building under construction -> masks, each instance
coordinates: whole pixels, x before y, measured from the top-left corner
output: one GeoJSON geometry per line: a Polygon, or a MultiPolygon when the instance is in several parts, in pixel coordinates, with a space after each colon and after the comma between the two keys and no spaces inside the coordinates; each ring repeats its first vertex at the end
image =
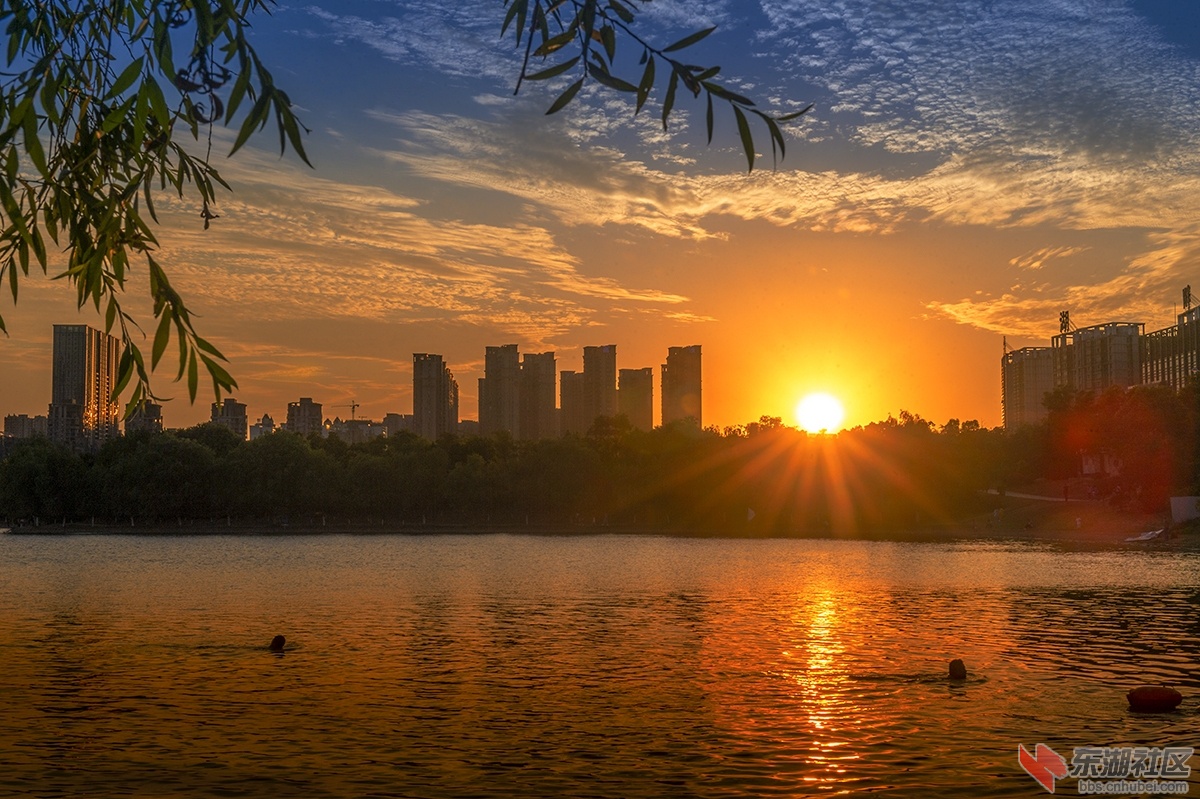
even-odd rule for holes
{"type": "Polygon", "coordinates": [[[1144,335],[1141,382],[1145,384],[1164,384],[1180,391],[1200,370],[1200,306],[1193,307],[1191,289],[1189,285],[1183,289],[1183,312],[1177,315],[1176,325],[1144,335]]]}
{"type": "Polygon", "coordinates": [[[1060,332],[1052,339],[1050,347],[1032,347],[1010,350],[1006,341],[1002,365],[1002,408],[1004,428],[1010,429],[1043,420],[1047,414],[1044,402],[1047,393],[1065,387],[1078,391],[1102,391],[1111,387],[1160,384],[1179,390],[1189,383],[1200,370],[1200,306],[1194,307],[1189,285],[1183,289],[1183,312],[1178,314],[1176,325],[1146,334],[1142,322],[1112,322],[1081,328],[1074,327],[1066,310],[1060,314],[1060,332]]]}
{"type": "Polygon", "coordinates": [[[1141,342],[1145,324],[1134,322],[1111,322],[1082,328],[1065,329],[1051,340],[1054,357],[1055,387],[1066,387],[1083,391],[1098,391],[1114,386],[1130,387],[1141,383],[1141,342]]]}
{"type": "Polygon", "coordinates": [[[1002,362],[1002,409],[1003,423],[1006,429],[1013,429],[1023,425],[1036,423],[1046,418],[1047,410],[1043,401],[1046,394],[1053,391],[1055,386],[1054,351],[1051,347],[1028,347],[1009,351],[1006,344],[1004,358],[1002,362]]]}

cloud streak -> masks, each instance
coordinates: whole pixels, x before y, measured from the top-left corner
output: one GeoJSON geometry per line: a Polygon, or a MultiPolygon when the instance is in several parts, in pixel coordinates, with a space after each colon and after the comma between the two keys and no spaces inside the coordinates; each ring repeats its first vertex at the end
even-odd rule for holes
{"type": "Polygon", "coordinates": [[[658,289],[629,287],[610,277],[585,274],[579,259],[557,243],[554,233],[536,222],[499,225],[435,218],[417,201],[384,189],[352,185],[320,178],[251,150],[224,169],[238,191],[220,204],[221,217],[210,231],[200,230],[190,206],[164,199],[159,210],[166,221],[162,252],[187,295],[262,319],[330,318],[347,317],[393,321],[486,321],[537,341],[556,337],[615,304],[633,303],[675,312],[688,298],[658,289]]]}

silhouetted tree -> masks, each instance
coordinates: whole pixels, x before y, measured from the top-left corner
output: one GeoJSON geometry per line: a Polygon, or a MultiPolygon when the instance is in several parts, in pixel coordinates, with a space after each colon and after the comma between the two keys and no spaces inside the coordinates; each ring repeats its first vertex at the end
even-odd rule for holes
{"type": "Polygon", "coordinates": [[[39,437],[20,443],[0,464],[0,514],[10,519],[22,519],[31,521],[36,517],[44,521],[62,519],[77,519],[89,513],[95,502],[95,494],[83,459],[63,446],[39,437]]]}

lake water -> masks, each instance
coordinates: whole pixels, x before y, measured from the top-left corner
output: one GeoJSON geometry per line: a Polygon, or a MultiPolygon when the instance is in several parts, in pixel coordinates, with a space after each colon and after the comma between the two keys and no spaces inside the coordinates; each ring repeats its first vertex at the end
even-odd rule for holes
{"type": "MultiPolygon", "coordinates": [[[[0,796],[572,796],[619,797],[802,796],[870,792],[890,796],[937,797],[1046,795],[1017,764],[1017,744],[1047,743],[1070,761],[1073,746],[1200,746],[1200,553],[1183,550],[1081,549],[1029,542],[932,544],[809,540],[706,540],[647,537],[404,536],[166,537],[0,535],[0,796]],[[1130,713],[1124,693],[1136,685],[1166,681],[1186,694],[1181,710],[1160,716],[1130,713]],[[963,657],[971,673],[965,684],[944,679],[947,660],[963,657]],[[277,632],[289,640],[281,656],[265,650],[277,632]]],[[[1072,779],[1058,793],[1076,793],[1072,779]]]]}

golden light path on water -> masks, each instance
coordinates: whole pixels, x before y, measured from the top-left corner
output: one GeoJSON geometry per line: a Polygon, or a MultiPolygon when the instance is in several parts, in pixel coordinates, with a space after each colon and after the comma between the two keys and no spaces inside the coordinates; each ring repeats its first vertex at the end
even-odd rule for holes
{"type": "Polygon", "coordinates": [[[1072,747],[1090,745],[1193,745],[1200,736],[1195,668],[1200,648],[1200,555],[1192,549],[1082,548],[1006,542],[901,543],[821,540],[713,540],[607,536],[1,537],[5,590],[0,596],[0,752],[5,752],[0,796],[50,795],[293,796],[798,796],[873,793],[895,796],[1030,796],[1039,788],[1016,764],[1016,745],[1044,743],[1070,758],[1072,747]],[[1180,712],[1158,717],[1131,714],[1123,696],[1133,684],[1172,682],[1189,696],[1180,712]],[[952,657],[964,658],[971,675],[958,684],[945,678],[952,657]],[[289,637],[282,656],[265,651],[272,634],[289,637]]]}

